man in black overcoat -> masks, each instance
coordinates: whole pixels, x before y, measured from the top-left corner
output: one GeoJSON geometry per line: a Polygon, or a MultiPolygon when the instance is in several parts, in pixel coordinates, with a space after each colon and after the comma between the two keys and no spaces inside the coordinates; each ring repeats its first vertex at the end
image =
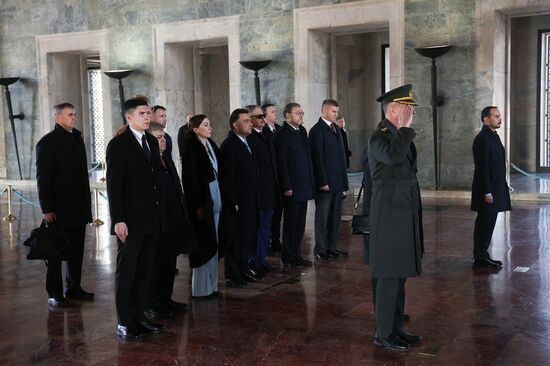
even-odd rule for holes
{"type": "Polygon", "coordinates": [[[267,260],[268,250],[271,234],[274,207],[278,207],[282,204],[280,195],[277,171],[276,156],[272,140],[264,134],[265,122],[265,115],[260,106],[254,105],[247,106],[253,127],[252,132],[247,138],[253,150],[257,168],[259,172],[259,188],[258,192],[259,218],[259,222],[256,253],[251,253],[252,261],[253,266],[258,275],[263,276],[272,269],[267,260]]]}
{"type": "Polygon", "coordinates": [[[297,267],[308,266],[312,263],[301,256],[301,244],[303,239],[305,227],[308,201],[315,197],[315,183],[307,133],[302,125],[304,112],[298,103],[290,103],[285,106],[284,112],[286,121],[276,135],[276,142],[277,160],[280,188],[283,195],[284,210],[282,252],[281,258],[284,266],[289,267],[297,267]]]}
{"type": "Polygon", "coordinates": [[[162,189],[160,154],[158,140],[146,131],[151,121],[150,108],[145,100],[134,98],[124,102],[124,113],[129,126],[123,133],[111,139],[107,147],[106,159],[107,163],[107,186],[111,224],[111,234],[117,236],[118,249],[115,279],[115,297],[118,319],[117,335],[126,340],[138,340],[148,333],[159,333],[165,330],[163,325],[151,323],[145,318],[144,311],[149,302],[150,287],[154,278],[154,257],[159,237],[167,227],[162,189]]]}
{"type": "Polygon", "coordinates": [[[225,277],[229,286],[242,287],[248,282],[259,280],[258,274],[251,267],[249,261],[249,253],[256,252],[256,242],[259,217],[258,195],[259,181],[259,172],[254,157],[254,152],[247,139],[252,131],[252,123],[247,109],[236,109],[231,114],[229,120],[230,130],[220,149],[226,169],[226,175],[223,185],[227,194],[228,204],[236,208],[238,219],[237,230],[231,243],[226,249],[225,264],[225,277]]]}
{"type": "Polygon", "coordinates": [[[341,251],[336,248],[341,220],[341,212],[343,192],[348,190],[348,183],[345,152],[340,128],[335,123],[339,110],[339,104],[334,99],[327,99],[322,102],[322,115],[309,132],[309,138],[317,191],[315,202],[316,207],[315,218],[315,247],[314,252],[316,260],[328,260],[340,256],[348,256],[347,252],[341,251]]]}
{"type": "Polygon", "coordinates": [[[395,351],[408,351],[412,345],[421,341],[422,337],[409,334],[403,329],[404,323],[405,283],[407,278],[419,276],[421,272],[422,244],[422,230],[420,196],[417,174],[416,150],[413,140],[416,135],[415,130],[411,128],[413,120],[415,102],[412,97],[412,85],[403,85],[380,96],[377,100],[383,104],[385,118],[378,126],[369,141],[368,148],[368,160],[372,182],[372,194],[370,214],[369,261],[372,277],[376,279],[376,298],[375,308],[376,330],[374,343],[395,351]]]}
{"type": "Polygon", "coordinates": [[[474,266],[493,267],[502,266],[502,262],[491,258],[488,252],[497,217],[499,212],[511,210],[509,190],[506,180],[506,159],[504,147],[496,131],[500,127],[502,120],[499,110],[494,106],[486,106],[481,113],[482,128],[473,141],[473,154],[475,166],[472,188],[471,209],[477,212],[474,230],[474,239],[473,262],[474,266]]]}
{"type": "Polygon", "coordinates": [[[49,297],[48,301],[51,306],[60,307],[69,305],[68,299],[89,300],[94,299],[94,294],[83,290],[81,286],[81,278],[86,224],[92,222],[90,190],[85,146],[80,132],[75,128],[77,121],[75,107],[69,103],[61,103],[54,107],[55,128],[39,141],[36,147],[36,173],[40,205],[45,220],[49,222],[55,221],[60,228],[68,232],[70,236],[71,248],[66,265],[66,289],[64,298],[62,277],[61,260],[52,258],[47,263],[46,287],[49,297]]]}
{"type": "MultiPolygon", "coordinates": [[[[277,123],[278,115],[276,105],[269,103],[262,105],[263,112],[265,115],[265,125],[262,130],[264,135],[272,142],[273,146],[275,146],[275,138],[276,134],[282,127],[277,123]]],[[[281,223],[283,212],[283,207],[282,202],[274,207],[271,228],[271,239],[270,246],[271,254],[280,253],[282,250],[282,245],[280,240],[281,228],[281,223]]]]}

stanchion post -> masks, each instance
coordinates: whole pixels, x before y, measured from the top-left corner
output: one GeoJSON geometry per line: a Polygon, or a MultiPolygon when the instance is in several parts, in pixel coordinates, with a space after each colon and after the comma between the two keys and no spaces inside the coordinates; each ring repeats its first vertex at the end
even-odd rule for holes
{"type": "Polygon", "coordinates": [[[106,167],[105,160],[103,160],[99,163],[101,164],[102,176],[99,180],[101,182],[105,182],[106,180],[105,176],[106,174],[106,167]]]}
{"type": "Polygon", "coordinates": [[[93,226],[98,227],[104,224],[104,222],[100,219],[99,218],[99,195],[98,188],[94,188],[94,193],[95,203],[94,208],[95,206],[95,218],[91,224],[93,226]]]}
{"type": "Polygon", "coordinates": [[[12,222],[18,219],[17,218],[16,216],[12,214],[12,186],[10,185],[9,184],[7,189],[8,209],[8,215],[4,217],[3,218],[4,221],[11,222],[12,222]]]}

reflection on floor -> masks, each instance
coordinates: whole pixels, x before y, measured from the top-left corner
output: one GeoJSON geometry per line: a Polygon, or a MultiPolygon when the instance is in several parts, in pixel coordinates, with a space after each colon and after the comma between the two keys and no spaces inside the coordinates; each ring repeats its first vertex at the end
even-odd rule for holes
{"type": "Polygon", "coordinates": [[[524,174],[516,172],[510,175],[510,185],[514,190],[515,192],[522,193],[541,193],[550,194],[550,174],[546,173],[528,174],[530,173],[524,174]]]}
{"type": "MultiPolygon", "coordinates": [[[[137,343],[119,341],[115,335],[116,320],[113,293],[115,262],[115,243],[106,224],[97,230],[89,226],[85,256],[83,288],[96,292],[96,302],[82,304],[67,311],[49,311],[44,286],[44,263],[25,260],[26,250],[20,243],[39,222],[40,212],[16,198],[13,212],[20,219],[11,224],[0,222],[0,365],[36,364],[41,365],[286,365],[419,365],[538,365],[547,364],[550,357],[549,331],[550,321],[550,205],[523,204],[515,206],[510,214],[500,215],[494,237],[493,257],[503,260],[505,266],[499,271],[473,270],[471,266],[471,235],[474,218],[465,201],[425,201],[424,222],[426,250],[423,276],[408,281],[406,309],[413,319],[408,325],[409,332],[425,336],[425,341],[408,354],[395,354],[372,345],[374,327],[368,269],[362,262],[362,237],[350,235],[349,224],[343,224],[339,248],[350,251],[350,257],[302,270],[282,270],[245,290],[220,288],[224,296],[214,301],[191,301],[189,291],[189,270],[186,257],[179,260],[180,275],[176,279],[175,300],[190,302],[190,310],[166,322],[169,331],[137,343]],[[528,267],[526,272],[514,271],[517,267],[528,267]]],[[[314,205],[310,205],[304,251],[312,257],[312,222],[314,205]]],[[[106,202],[102,198],[100,217],[106,222],[106,202]]],[[[0,200],[0,216],[6,215],[5,195],[0,200]]],[[[352,197],[345,199],[345,212],[351,213],[352,197]]],[[[36,195],[26,192],[26,197],[36,202],[36,195]]],[[[269,258],[272,265],[279,266],[278,258],[269,258]]]]}

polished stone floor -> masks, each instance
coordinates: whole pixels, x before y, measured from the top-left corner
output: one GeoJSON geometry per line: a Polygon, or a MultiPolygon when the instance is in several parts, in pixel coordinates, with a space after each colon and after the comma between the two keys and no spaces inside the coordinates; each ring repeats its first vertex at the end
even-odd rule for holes
{"type": "MultiPolygon", "coordinates": [[[[413,319],[408,325],[409,332],[425,336],[424,343],[407,354],[396,354],[372,345],[374,326],[368,269],[362,262],[362,238],[350,235],[349,222],[342,225],[340,249],[349,250],[351,257],[303,270],[281,270],[244,290],[220,288],[224,296],[214,301],[191,301],[189,287],[189,268],[185,256],[179,259],[180,275],[176,278],[175,299],[190,303],[190,310],[167,322],[168,331],[138,343],[120,341],[115,335],[116,320],[113,293],[115,261],[115,244],[105,225],[97,229],[88,227],[83,280],[83,288],[96,293],[96,302],[83,303],[69,310],[49,310],[44,285],[45,268],[42,262],[25,260],[26,248],[20,244],[40,219],[40,211],[16,198],[13,212],[20,219],[11,224],[0,221],[0,365],[328,365],[549,365],[550,354],[550,205],[518,203],[510,214],[499,215],[492,252],[493,256],[504,261],[501,271],[473,270],[470,263],[474,214],[469,211],[466,201],[424,201],[426,251],[423,277],[408,280],[406,309],[413,319]]],[[[304,251],[311,256],[313,205],[310,205],[304,251]]],[[[0,216],[6,215],[6,195],[0,197],[0,216]]],[[[101,198],[100,217],[106,221],[106,201],[101,198]]],[[[345,199],[345,212],[351,213],[352,197],[345,199]]],[[[22,192],[32,202],[36,201],[36,194],[22,192]]],[[[271,258],[271,264],[279,266],[278,258],[271,258]]]]}

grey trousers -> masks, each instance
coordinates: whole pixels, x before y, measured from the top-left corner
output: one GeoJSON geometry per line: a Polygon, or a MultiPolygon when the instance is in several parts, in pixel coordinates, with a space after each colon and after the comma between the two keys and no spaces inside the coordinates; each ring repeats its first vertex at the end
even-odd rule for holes
{"type": "Polygon", "coordinates": [[[317,254],[323,253],[329,250],[335,250],[341,221],[342,192],[336,193],[319,193],[318,194],[315,200],[316,209],[315,214],[315,246],[314,253],[317,254]]]}
{"type": "Polygon", "coordinates": [[[376,285],[375,312],[375,317],[378,337],[387,338],[393,332],[402,330],[404,321],[403,318],[404,314],[405,294],[405,284],[406,278],[377,278],[376,285]]]}

